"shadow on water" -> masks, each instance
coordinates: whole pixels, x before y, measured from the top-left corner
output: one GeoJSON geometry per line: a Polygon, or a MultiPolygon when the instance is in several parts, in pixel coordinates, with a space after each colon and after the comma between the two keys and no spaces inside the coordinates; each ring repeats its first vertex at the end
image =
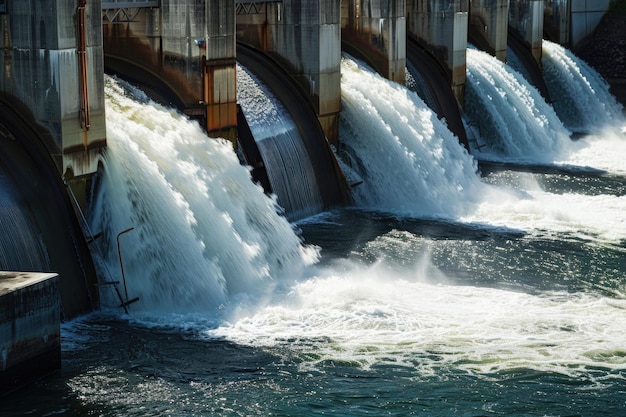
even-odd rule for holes
{"type": "Polygon", "coordinates": [[[467,240],[472,241],[520,239],[525,236],[525,232],[514,229],[456,222],[448,220],[411,218],[386,212],[361,210],[348,208],[333,211],[307,220],[298,224],[307,243],[322,247],[322,256],[337,257],[346,257],[367,243],[394,230],[408,232],[414,235],[433,240],[467,240]]]}
{"type": "Polygon", "coordinates": [[[610,195],[621,196],[626,195],[626,177],[609,173],[604,170],[584,166],[558,165],[522,164],[480,161],[478,165],[480,174],[484,181],[490,183],[498,183],[502,182],[516,184],[515,177],[519,178],[526,173],[536,179],[538,184],[544,191],[557,194],[574,193],[589,195],[610,195]]]}
{"type": "Polygon", "coordinates": [[[586,177],[603,177],[608,175],[607,171],[591,167],[563,165],[537,164],[521,164],[509,162],[478,161],[480,173],[484,176],[494,172],[498,172],[506,170],[511,170],[515,171],[542,174],[556,174],[586,177]]]}
{"type": "Polygon", "coordinates": [[[530,294],[539,294],[549,291],[565,291],[569,292],[592,291],[611,297],[622,298],[626,296],[622,273],[623,245],[597,244],[573,234],[528,233],[515,229],[432,219],[418,219],[395,216],[388,213],[364,211],[355,209],[345,209],[331,212],[299,224],[305,242],[321,247],[321,265],[332,265],[343,259],[370,265],[383,260],[386,266],[409,276],[422,276],[426,279],[454,285],[466,285],[519,291],[530,294]]]}
{"type": "MultiPolygon", "coordinates": [[[[204,340],[195,332],[177,328],[152,328],[130,323],[126,320],[108,315],[91,315],[62,327],[62,371],[41,380],[11,395],[10,401],[4,401],[0,416],[26,415],[103,416],[134,415],[183,415],[204,409],[208,412],[221,412],[219,402],[222,396],[245,396],[246,386],[258,388],[269,383],[264,367],[276,361],[275,357],[259,349],[235,344],[224,340],[204,340]]],[[[238,398],[228,399],[236,403],[238,398]]]]}

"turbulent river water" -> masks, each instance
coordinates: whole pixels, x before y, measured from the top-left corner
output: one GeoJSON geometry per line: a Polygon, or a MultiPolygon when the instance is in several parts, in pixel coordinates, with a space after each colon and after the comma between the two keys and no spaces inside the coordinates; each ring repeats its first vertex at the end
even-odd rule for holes
{"type": "MultiPolygon", "coordinates": [[[[101,273],[120,280],[115,233],[134,227],[121,241],[129,297],[140,297],[127,314],[116,308],[116,293],[103,290],[103,310],[62,325],[63,370],[4,400],[0,415],[204,415],[249,416],[253,415],[586,416],[621,415],[626,408],[626,132],[622,109],[615,101],[599,100],[610,109],[598,109],[589,95],[605,94],[603,80],[592,81],[591,91],[557,86],[560,95],[582,95],[575,105],[586,106],[566,114],[544,103],[516,71],[472,49],[468,53],[468,105],[485,124],[475,148],[469,153],[411,90],[386,81],[346,55],[342,64],[341,166],[354,187],[355,207],[333,210],[290,224],[280,214],[281,208],[250,180],[226,141],[208,141],[197,126],[176,113],[156,105],[126,83],[107,79],[108,152],[104,161],[105,171],[89,214],[91,229],[105,233],[96,255],[101,273]],[[584,122],[570,115],[605,112],[584,122]],[[572,131],[587,131],[579,140],[569,139],[572,131]]],[[[581,74],[566,83],[587,83],[591,69],[550,43],[544,68],[581,74]]]]}

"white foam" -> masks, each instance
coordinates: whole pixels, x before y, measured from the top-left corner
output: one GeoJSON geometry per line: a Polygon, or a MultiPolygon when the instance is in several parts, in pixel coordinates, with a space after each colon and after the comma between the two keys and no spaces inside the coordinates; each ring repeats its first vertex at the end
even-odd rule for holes
{"type": "Polygon", "coordinates": [[[607,82],[592,68],[582,60],[577,57],[569,50],[555,43],[545,40],[542,44],[543,51],[542,62],[544,78],[556,110],[560,117],[568,128],[576,131],[591,132],[597,132],[612,126],[624,126],[624,119],[621,106],[610,92],[607,82]]]}
{"type": "Polygon", "coordinates": [[[369,208],[401,211],[428,216],[454,216],[467,211],[472,202],[480,193],[483,186],[478,179],[476,163],[446,126],[424,103],[415,93],[402,86],[384,79],[347,56],[342,61],[342,116],[340,122],[340,140],[344,147],[339,153],[346,164],[347,176],[354,182],[360,180],[364,183],[354,188],[353,195],[359,205],[369,208]]]}
{"type": "Polygon", "coordinates": [[[478,159],[511,161],[529,163],[551,163],[569,153],[571,144],[569,137],[570,133],[564,126],[553,109],[533,86],[519,73],[487,53],[473,49],[467,49],[467,73],[465,111],[467,116],[480,130],[479,147],[471,151],[478,159]]]}
{"type": "Polygon", "coordinates": [[[133,309],[180,310],[211,310],[217,308],[235,294],[258,294],[270,289],[282,277],[288,277],[316,259],[316,255],[303,246],[288,221],[276,213],[280,211],[274,200],[265,196],[262,189],[251,182],[248,169],[240,165],[230,143],[222,139],[211,139],[194,123],[174,111],[152,103],[144,103],[131,98],[139,93],[131,87],[107,78],[106,89],[108,149],[103,159],[104,174],[89,214],[92,231],[105,233],[97,242],[101,252],[96,255],[103,273],[109,273],[112,279],[122,282],[121,269],[117,253],[116,234],[133,226],[133,231],[120,237],[120,242],[129,298],[140,296],[140,302],[133,305],[133,309]]]}
{"type": "Polygon", "coordinates": [[[304,368],[330,361],[353,364],[365,368],[382,365],[416,368],[423,377],[435,374],[438,369],[457,368],[472,373],[487,374],[500,371],[522,368],[576,375],[592,367],[626,370],[626,352],[623,347],[626,331],[622,325],[626,317],[626,299],[609,299],[589,294],[552,293],[535,295],[485,288],[429,283],[430,277],[422,265],[404,274],[389,270],[381,263],[369,268],[354,266],[340,275],[332,271],[297,285],[288,296],[229,326],[223,326],[208,332],[209,337],[225,337],[238,343],[271,349],[274,354],[294,355],[304,368]]]}

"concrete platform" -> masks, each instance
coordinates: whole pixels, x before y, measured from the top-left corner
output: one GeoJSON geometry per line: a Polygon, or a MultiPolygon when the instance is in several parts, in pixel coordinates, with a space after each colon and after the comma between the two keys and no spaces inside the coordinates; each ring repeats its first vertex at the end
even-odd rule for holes
{"type": "Polygon", "coordinates": [[[0,271],[0,396],[17,388],[31,381],[60,369],[61,363],[60,332],[60,306],[59,279],[57,275],[52,273],[6,272],[0,271]]]}

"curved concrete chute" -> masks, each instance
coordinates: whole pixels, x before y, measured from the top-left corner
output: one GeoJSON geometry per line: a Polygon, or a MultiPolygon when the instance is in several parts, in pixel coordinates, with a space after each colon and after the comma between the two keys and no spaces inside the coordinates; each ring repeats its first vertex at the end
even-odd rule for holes
{"type": "Polygon", "coordinates": [[[381,55],[371,51],[367,51],[361,47],[358,43],[349,41],[342,37],[341,46],[341,50],[347,53],[353,57],[365,63],[380,75],[385,76],[387,60],[381,55]]]}
{"type": "Polygon", "coordinates": [[[525,71],[525,75],[529,78],[529,82],[536,87],[547,102],[551,101],[546,83],[545,82],[541,69],[535,60],[530,49],[518,35],[513,30],[509,29],[508,34],[508,45],[515,54],[523,67],[525,71]]]}
{"type": "Polygon", "coordinates": [[[271,194],[273,191],[270,183],[262,156],[255,141],[249,125],[243,112],[239,106],[237,114],[238,134],[238,153],[243,155],[243,159],[242,163],[245,163],[252,167],[251,174],[253,181],[260,184],[263,188],[266,194],[271,194]]]}
{"type": "Polygon", "coordinates": [[[425,81],[422,87],[426,90],[426,94],[420,94],[421,98],[425,101],[432,110],[435,111],[440,119],[445,119],[449,128],[459,139],[460,143],[469,149],[467,136],[463,122],[459,105],[450,86],[450,81],[443,68],[436,59],[423,48],[414,39],[409,38],[407,44],[407,65],[410,72],[419,72],[419,77],[425,81]]]}
{"type": "MultiPolygon", "coordinates": [[[[25,230],[3,231],[0,237],[3,241],[23,232],[22,239],[31,240],[20,245],[8,245],[18,250],[29,247],[37,253],[24,254],[26,258],[31,257],[41,258],[49,262],[50,271],[40,271],[59,273],[63,318],[70,318],[88,311],[97,306],[96,275],[87,244],[59,170],[58,161],[53,161],[49,148],[50,144],[46,138],[51,135],[39,126],[28,112],[15,103],[10,104],[0,98],[0,162],[0,176],[5,176],[5,192],[10,193],[15,204],[5,207],[29,223],[25,230]]],[[[18,269],[27,270],[36,266],[27,261],[14,260],[8,265],[0,265],[0,269],[18,269]]]]}
{"type": "Polygon", "coordinates": [[[133,61],[108,54],[104,54],[104,67],[105,73],[119,77],[137,86],[141,89],[153,100],[161,104],[174,107],[183,111],[185,108],[185,100],[177,91],[175,87],[171,86],[168,81],[146,67],[140,65],[133,61]]]}
{"type": "Polygon", "coordinates": [[[302,139],[312,165],[325,209],[332,207],[346,205],[352,202],[345,180],[313,109],[305,95],[284,69],[264,53],[242,43],[237,43],[237,61],[256,75],[262,82],[266,84],[288,111],[296,125],[302,139]]]}

